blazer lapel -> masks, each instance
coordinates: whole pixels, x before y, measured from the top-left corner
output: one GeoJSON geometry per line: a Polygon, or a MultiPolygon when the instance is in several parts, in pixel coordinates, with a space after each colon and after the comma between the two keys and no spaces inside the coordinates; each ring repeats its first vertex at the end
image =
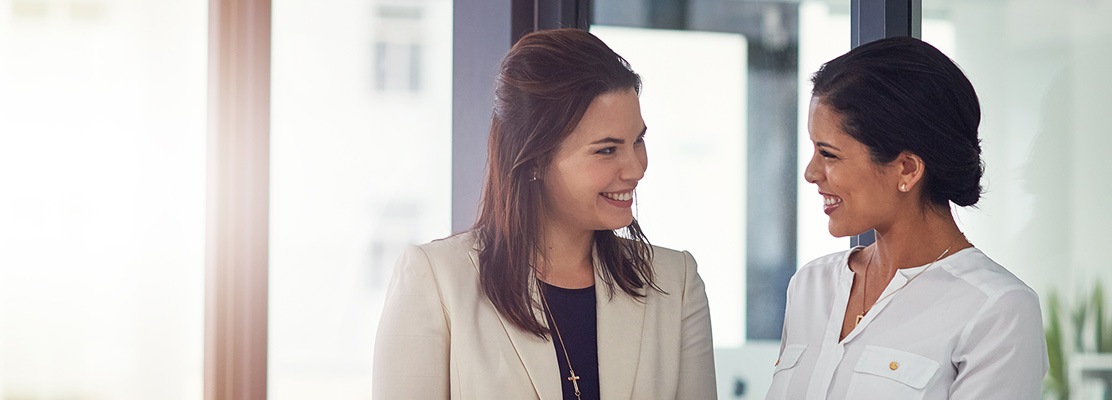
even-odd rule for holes
{"type": "Polygon", "coordinates": [[[642,335],[646,306],[643,298],[636,299],[615,287],[612,299],[607,286],[599,275],[601,265],[596,255],[595,259],[597,311],[597,335],[599,356],[600,392],[602,399],[627,399],[631,398],[641,351],[642,335]]]}
{"type": "MultiPolygon", "coordinates": [[[[553,343],[517,328],[499,312],[498,317],[518,356],[529,377],[540,400],[561,400],[563,396],[560,379],[561,375],[558,364],[553,343]]],[[[478,250],[473,248],[469,253],[474,267],[478,274],[478,250]]],[[[530,291],[536,301],[540,301],[535,282],[530,282],[530,291]]],[[[540,321],[546,321],[541,311],[535,309],[534,312],[540,321]]],[[[490,301],[483,296],[483,301],[490,301]]]]}

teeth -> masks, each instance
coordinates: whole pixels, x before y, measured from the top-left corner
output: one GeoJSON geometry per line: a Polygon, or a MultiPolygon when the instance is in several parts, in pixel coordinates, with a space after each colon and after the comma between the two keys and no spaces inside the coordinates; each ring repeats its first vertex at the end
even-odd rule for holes
{"type": "Polygon", "coordinates": [[[828,206],[837,204],[841,202],[840,198],[830,197],[824,196],[824,204],[828,206]]]}
{"type": "Polygon", "coordinates": [[[627,201],[631,200],[633,196],[633,192],[615,193],[602,193],[602,195],[608,198],[619,201],[627,201]]]}

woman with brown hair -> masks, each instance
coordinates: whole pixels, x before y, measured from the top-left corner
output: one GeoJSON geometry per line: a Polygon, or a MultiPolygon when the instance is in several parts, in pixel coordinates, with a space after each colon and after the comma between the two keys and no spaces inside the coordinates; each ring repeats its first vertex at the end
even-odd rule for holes
{"type": "Polygon", "coordinates": [[[645,127],[639,104],[640,79],[625,60],[590,33],[572,28],[529,33],[513,46],[500,66],[490,133],[487,177],[479,217],[472,231],[407,249],[399,260],[389,288],[375,345],[373,392],[376,399],[710,399],[716,397],[709,312],[704,287],[691,254],[650,245],[632,214],[635,190],[646,169],[645,127]]]}

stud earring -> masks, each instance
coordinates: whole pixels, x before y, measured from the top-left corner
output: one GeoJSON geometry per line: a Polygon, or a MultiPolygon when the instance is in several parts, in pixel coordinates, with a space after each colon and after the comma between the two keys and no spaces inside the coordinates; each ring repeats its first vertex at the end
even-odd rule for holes
{"type": "Polygon", "coordinates": [[[902,192],[908,192],[908,190],[906,184],[902,183],[899,186],[899,190],[902,192]]]}
{"type": "Polygon", "coordinates": [[[532,170],[531,179],[530,177],[529,181],[532,182],[539,180],[538,173],[536,169],[534,169],[532,170]]]}

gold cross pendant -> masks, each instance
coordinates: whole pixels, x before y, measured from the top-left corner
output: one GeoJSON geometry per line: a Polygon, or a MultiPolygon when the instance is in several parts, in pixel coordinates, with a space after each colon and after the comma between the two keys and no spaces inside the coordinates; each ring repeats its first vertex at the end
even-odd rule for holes
{"type": "Polygon", "coordinates": [[[574,370],[569,369],[570,376],[566,379],[572,382],[575,394],[578,398],[580,395],[580,388],[579,390],[577,381],[581,378],[574,373],[574,370]]]}

